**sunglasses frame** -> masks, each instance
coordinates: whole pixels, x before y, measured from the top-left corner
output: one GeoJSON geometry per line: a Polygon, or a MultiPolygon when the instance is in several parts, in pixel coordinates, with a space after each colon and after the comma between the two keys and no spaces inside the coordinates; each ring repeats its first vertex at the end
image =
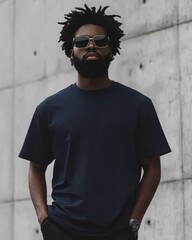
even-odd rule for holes
{"type": "Polygon", "coordinates": [[[110,38],[106,35],[96,35],[92,37],[86,36],[88,35],[84,35],[82,36],[74,37],[73,40],[73,44],[76,48],[80,49],[84,49],[87,48],[90,43],[91,40],[92,42],[96,48],[106,48],[108,47],[110,42],[110,38]],[[97,46],[94,40],[95,37],[102,37],[100,36],[107,38],[108,42],[105,46],[97,46]],[[77,47],[75,41],[76,38],[80,38],[81,37],[86,37],[88,41],[86,46],[84,47],[77,47]]]}

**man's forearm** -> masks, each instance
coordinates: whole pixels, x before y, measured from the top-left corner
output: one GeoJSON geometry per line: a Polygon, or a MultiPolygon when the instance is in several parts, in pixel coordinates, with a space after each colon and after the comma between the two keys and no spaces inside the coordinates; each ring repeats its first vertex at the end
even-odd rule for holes
{"type": "Polygon", "coordinates": [[[42,220],[48,216],[47,211],[47,190],[46,185],[45,174],[46,168],[40,167],[40,165],[36,164],[31,162],[30,164],[29,173],[28,178],[29,176],[29,188],[31,197],[37,216],[39,222],[41,225],[42,220]]]}
{"type": "Polygon", "coordinates": [[[144,167],[144,173],[141,181],[139,187],[137,197],[135,204],[135,205],[132,211],[131,218],[139,220],[141,222],[144,215],[155,193],[160,181],[161,174],[160,165],[160,160],[158,156],[157,158],[144,160],[144,164],[143,169],[144,167]]]}

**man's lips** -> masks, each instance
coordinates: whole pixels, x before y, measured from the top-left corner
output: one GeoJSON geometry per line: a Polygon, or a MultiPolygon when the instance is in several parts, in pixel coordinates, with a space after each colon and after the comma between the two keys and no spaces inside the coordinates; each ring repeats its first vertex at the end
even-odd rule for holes
{"type": "Polygon", "coordinates": [[[95,60],[100,59],[100,55],[98,53],[94,52],[88,52],[84,57],[84,59],[89,60],[95,60]]]}

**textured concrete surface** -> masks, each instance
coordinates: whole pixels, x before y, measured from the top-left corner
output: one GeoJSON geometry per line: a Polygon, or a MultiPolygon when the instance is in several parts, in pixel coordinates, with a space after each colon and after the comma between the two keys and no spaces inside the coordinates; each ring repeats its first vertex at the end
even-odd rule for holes
{"type": "Polygon", "coordinates": [[[192,129],[191,125],[192,121],[192,66],[192,48],[191,44],[192,38],[192,23],[186,23],[188,24],[183,24],[180,28],[179,34],[180,38],[180,51],[181,73],[181,87],[182,109],[182,113],[184,121],[182,123],[182,128],[183,142],[182,140],[183,148],[183,162],[184,160],[183,169],[183,173],[185,178],[192,178],[192,144],[192,129]]]}
{"type": "Polygon", "coordinates": [[[13,32],[13,9],[14,11],[13,5],[13,1],[9,0],[11,1],[0,2],[0,52],[0,56],[1,60],[0,65],[0,88],[11,86],[13,83],[13,32]]]}
{"type": "MultiPolygon", "coordinates": [[[[137,89],[150,97],[153,101],[159,116],[162,125],[173,152],[167,156],[162,157],[162,180],[157,192],[144,218],[140,233],[140,239],[146,240],[150,239],[157,240],[191,240],[192,232],[191,220],[192,216],[192,130],[191,124],[192,120],[192,21],[192,4],[191,0],[133,0],[121,0],[117,1],[109,0],[87,0],[88,5],[109,5],[108,14],[115,13],[121,15],[122,27],[126,34],[122,41],[121,56],[117,56],[111,66],[110,75],[112,79],[137,89]]],[[[28,162],[20,160],[17,156],[22,144],[33,113],[38,103],[48,96],[76,81],[76,73],[71,66],[69,61],[61,50],[58,40],[61,26],[56,23],[63,20],[63,14],[68,12],[76,6],[81,6],[85,1],[73,0],[42,1],[32,0],[0,0],[0,99],[0,150],[1,154],[0,183],[0,217],[0,239],[13,240],[37,240],[42,238],[33,207],[29,198],[27,178],[28,162]]],[[[52,164],[48,169],[47,175],[49,200],[51,204],[51,188],[52,164]]]]}
{"type": "Polygon", "coordinates": [[[43,78],[45,75],[45,57],[46,59],[45,50],[44,38],[45,32],[45,7],[43,1],[35,1],[31,0],[27,1],[23,0],[17,0],[15,3],[15,64],[15,78],[17,83],[20,83],[34,80],[43,78]]]}
{"type": "Polygon", "coordinates": [[[0,129],[0,140],[1,138],[0,151],[1,160],[0,175],[2,179],[3,176],[3,182],[1,179],[0,183],[1,194],[0,195],[0,203],[2,202],[11,201],[12,199],[12,195],[13,173],[13,168],[11,159],[12,155],[12,143],[13,145],[12,136],[12,122],[13,114],[12,101],[13,103],[12,89],[7,89],[3,91],[0,91],[0,126],[2,126],[0,129]],[[4,107],[7,106],[6,108],[4,107]]]}
{"type": "Polygon", "coordinates": [[[178,1],[178,7],[179,21],[180,23],[184,22],[189,21],[192,19],[192,1],[190,0],[181,0],[183,1],[178,1]]]}
{"type": "Polygon", "coordinates": [[[0,217],[1,215],[0,222],[0,235],[1,239],[12,240],[13,238],[13,203],[0,203],[0,217]]]}
{"type": "Polygon", "coordinates": [[[183,215],[183,209],[184,205],[183,200],[183,187],[182,182],[178,181],[176,182],[162,183],[159,187],[154,198],[152,202],[152,207],[149,208],[143,220],[143,224],[141,228],[140,239],[145,240],[159,240],[163,239],[170,240],[181,240],[185,239],[183,230],[184,226],[183,215]]]}
{"type": "Polygon", "coordinates": [[[149,32],[164,28],[172,25],[176,23],[177,19],[177,1],[173,0],[162,0],[161,3],[157,0],[127,0],[115,1],[111,0],[107,1],[98,0],[96,1],[85,1],[88,3],[92,2],[95,6],[104,5],[110,6],[109,12],[114,13],[114,12],[122,16],[122,21],[124,25],[123,28],[126,33],[126,37],[132,37],[149,32]]]}
{"type": "Polygon", "coordinates": [[[189,179],[184,181],[184,219],[183,217],[184,223],[184,230],[185,238],[182,239],[185,239],[190,240],[192,235],[192,225],[191,221],[192,205],[192,179],[189,179]]]}
{"type": "Polygon", "coordinates": [[[14,187],[15,192],[14,193],[15,199],[25,199],[28,195],[28,191],[26,191],[27,187],[27,180],[26,182],[27,177],[28,161],[18,161],[17,156],[27,131],[30,122],[34,111],[38,103],[42,101],[45,97],[45,92],[46,84],[44,84],[44,81],[37,81],[32,83],[26,84],[20,86],[15,89],[15,98],[14,113],[15,119],[14,123],[15,131],[14,139],[15,145],[15,150],[14,154],[15,158],[15,166],[14,181],[15,189],[14,187]]]}
{"type": "Polygon", "coordinates": [[[13,230],[14,240],[28,239],[31,240],[42,240],[40,227],[36,219],[36,217],[31,201],[27,200],[29,201],[20,201],[15,203],[14,210],[14,232],[13,230]]]}

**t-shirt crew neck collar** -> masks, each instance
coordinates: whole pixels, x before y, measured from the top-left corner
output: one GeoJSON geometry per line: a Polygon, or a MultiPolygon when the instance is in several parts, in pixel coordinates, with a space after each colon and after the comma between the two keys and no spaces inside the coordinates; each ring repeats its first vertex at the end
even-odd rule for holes
{"type": "Polygon", "coordinates": [[[104,88],[95,90],[86,90],[82,89],[77,86],[77,83],[72,84],[71,87],[71,88],[77,92],[84,94],[89,94],[96,93],[100,94],[98,93],[104,93],[109,91],[114,87],[115,83],[116,82],[112,80],[110,85],[104,88]]]}

